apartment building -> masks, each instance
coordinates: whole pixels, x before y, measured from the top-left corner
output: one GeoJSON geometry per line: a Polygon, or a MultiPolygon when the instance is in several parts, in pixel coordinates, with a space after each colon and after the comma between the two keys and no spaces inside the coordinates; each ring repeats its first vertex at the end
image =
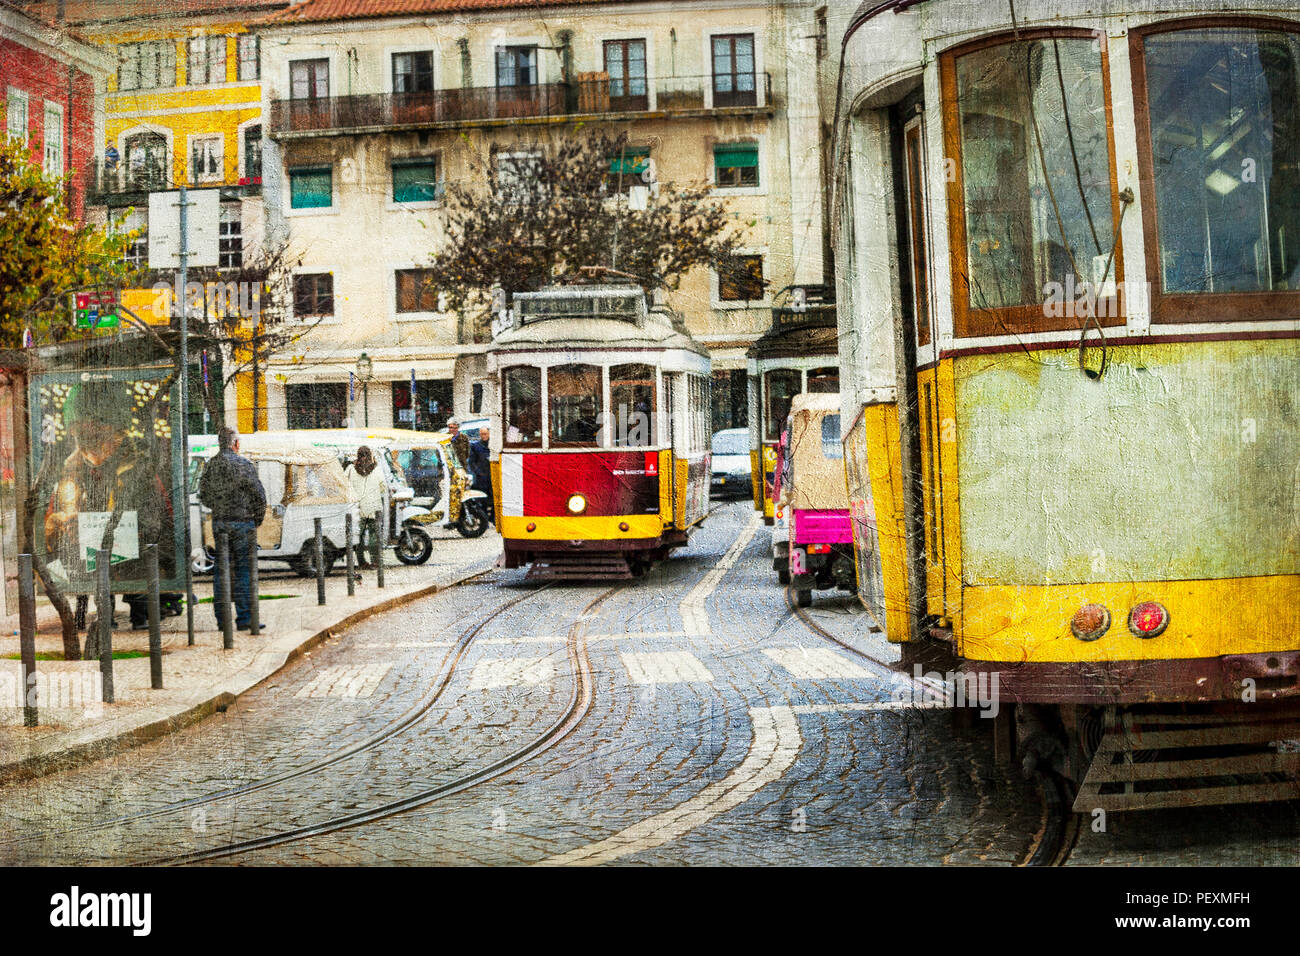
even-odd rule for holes
{"type": "Polygon", "coordinates": [[[824,240],[817,79],[817,7],[800,3],[708,0],[693,3],[508,0],[305,0],[262,19],[255,27],[262,54],[263,190],[268,234],[285,236],[301,259],[295,277],[295,318],[312,326],[300,346],[272,361],[267,377],[270,427],[338,426],[347,423],[434,428],[450,414],[482,411],[485,335],[474,317],[445,313],[420,281],[420,268],[443,240],[442,197],[446,183],[482,175],[473,159],[486,156],[526,171],[528,150],[572,134],[577,125],[628,134],[634,156],[621,160],[633,173],[652,160],[658,180],[710,182],[745,232],[746,273],[763,284],[699,269],[669,299],[713,355],[718,426],[744,423],[744,350],[770,326],[774,302],[789,285],[822,285],[824,240]]]}

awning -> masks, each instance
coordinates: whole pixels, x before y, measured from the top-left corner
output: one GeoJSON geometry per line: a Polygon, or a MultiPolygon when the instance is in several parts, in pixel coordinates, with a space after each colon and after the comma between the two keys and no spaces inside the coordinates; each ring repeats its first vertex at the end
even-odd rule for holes
{"type": "Polygon", "coordinates": [[[740,144],[738,145],[719,146],[714,149],[715,166],[723,168],[746,168],[758,166],[758,144],[740,144]]]}

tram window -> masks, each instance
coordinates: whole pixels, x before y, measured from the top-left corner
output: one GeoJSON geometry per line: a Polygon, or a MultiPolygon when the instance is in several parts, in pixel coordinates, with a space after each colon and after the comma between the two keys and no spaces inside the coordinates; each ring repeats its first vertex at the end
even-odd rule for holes
{"type": "Polygon", "coordinates": [[[956,283],[967,288],[964,305],[973,310],[1021,309],[1020,313],[984,318],[980,328],[960,329],[967,335],[1043,328],[1054,317],[1058,328],[1076,324],[1072,291],[1106,279],[1099,291],[1114,296],[1115,263],[1105,270],[1113,239],[1112,185],[1102,53],[1092,38],[1064,36],[1005,43],[956,56],[955,62],[957,130],[949,130],[960,141],[960,190],[964,213],[964,247],[956,283]],[[1062,305],[1059,314],[1045,306],[1054,301],[1062,305]]]}
{"type": "Polygon", "coordinates": [[[809,370],[807,377],[807,385],[806,392],[811,393],[839,393],[839,371],[837,367],[827,367],[809,370]]]}
{"type": "Polygon", "coordinates": [[[506,423],[504,444],[508,446],[539,446],[541,442],[541,369],[533,367],[517,366],[504,370],[504,396],[506,423]]]}
{"type": "Polygon", "coordinates": [[[655,444],[655,366],[643,364],[616,365],[610,368],[610,386],[613,444],[617,447],[647,447],[655,444]]]}
{"type": "Polygon", "coordinates": [[[843,459],[843,453],[840,430],[840,417],[837,413],[823,416],[821,423],[821,440],[823,457],[829,459],[843,459]]]}
{"type": "Polygon", "coordinates": [[[594,447],[600,445],[600,424],[603,420],[602,397],[602,376],[600,367],[585,365],[554,366],[548,370],[550,419],[550,443],[554,445],[594,447]]]}
{"type": "Polygon", "coordinates": [[[764,378],[765,411],[764,418],[764,440],[775,441],[779,438],[779,431],[789,413],[792,400],[801,390],[801,372],[797,369],[778,369],[767,372],[764,378]]]}
{"type": "MultiPolygon", "coordinates": [[[[1152,165],[1155,194],[1158,271],[1162,293],[1252,293],[1300,290],[1300,50],[1300,34],[1242,27],[1157,32],[1143,38],[1142,59],[1145,75],[1145,104],[1150,130],[1150,155],[1142,158],[1152,165]]],[[[1203,318],[1204,305],[1183,301],[1203,318]]],[[[1235,311],[1232,303],[1224,302],[1228,316],[1235,311]]]]}

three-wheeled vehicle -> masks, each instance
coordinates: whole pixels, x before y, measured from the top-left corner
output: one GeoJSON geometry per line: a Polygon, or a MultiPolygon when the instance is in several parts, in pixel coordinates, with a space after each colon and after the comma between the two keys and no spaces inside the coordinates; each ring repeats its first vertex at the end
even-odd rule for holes
{"type": "MultiPolygon", "coordinates": [[[[267,498],[267,513],[257,532],[260,560],[282,562],[304,577],[315,575],[314,518],[321,517],[324,538],[323,563],[327,574],[344,551],[346,539],[346,516],[351,513],[354,527],[358,527],[359,515],[358,504],[337,457],[329,451],[267,432],[242,437],[240,454],[255,463],[267,498]]],[[[194,571],[204,573],[212,571],[216,552],[210,512],[198,504],[195,490],[191,510],[191,539],[195,544],[192,559],[194,571]]],[[[205,441],[209,436],[197,436],[198,442],[191,441],[192,488],[196,489],[203,467],[216,453],[216,441],[205,441]]]]}
{"type": "Polygon", "coordinates": [[[430,509],[430,523],[441,522],[444,528],[457,530],[464,537],[473,538],[484,534],[489,523],[486,510],[470,503],[487,503],[488,495],[471,489],[472,480],[464,462],[459,461],[447,431],[427,432],[390,428],[366,429],[376,448],[382,447],[388,464],[414,492],[413,504],[430,509]]]}
{"type": "Polygon", "coordinates": [[[797,395],[792,402],[780,483],[781,505],[789,519],[789,572],[798,607],[808,607],[814,589],[838,588],[849,592],[856,588],[853,543],[840,436],[840,405],[838,393],[797,395]]]}

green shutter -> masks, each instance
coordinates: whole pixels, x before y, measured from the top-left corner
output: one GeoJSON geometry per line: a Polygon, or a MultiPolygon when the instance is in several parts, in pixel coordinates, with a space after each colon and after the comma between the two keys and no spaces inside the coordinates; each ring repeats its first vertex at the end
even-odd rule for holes
{"type": "Polygon", "coordinates": [[[754,144],[741,144],[715,147],[714,154],[716,168],[750,168],[758,166],[758,146],[754,144]]]}
{"type": "Polygon", "coordinates": [[[432,202],[438,198],[438,187],[436,162],[431,160],[417,162],[394,163],[392,167],[393,189],[393,201],[397,203],[432,202]]]}
{"type": "Polygon", "coordinates": [[[327,208],[332,205],[332,169],[327,167],[318,169],[291,169],[290,175],[291,209],[327,208]]]}
{"type": "Polygon", "coordinates": [[[649,148],[639,148],[625,150],[621,155],[610,157],[610,170],[613,175],[623,174],[624,175],[639,176],[648,168],[649,148]]]}

